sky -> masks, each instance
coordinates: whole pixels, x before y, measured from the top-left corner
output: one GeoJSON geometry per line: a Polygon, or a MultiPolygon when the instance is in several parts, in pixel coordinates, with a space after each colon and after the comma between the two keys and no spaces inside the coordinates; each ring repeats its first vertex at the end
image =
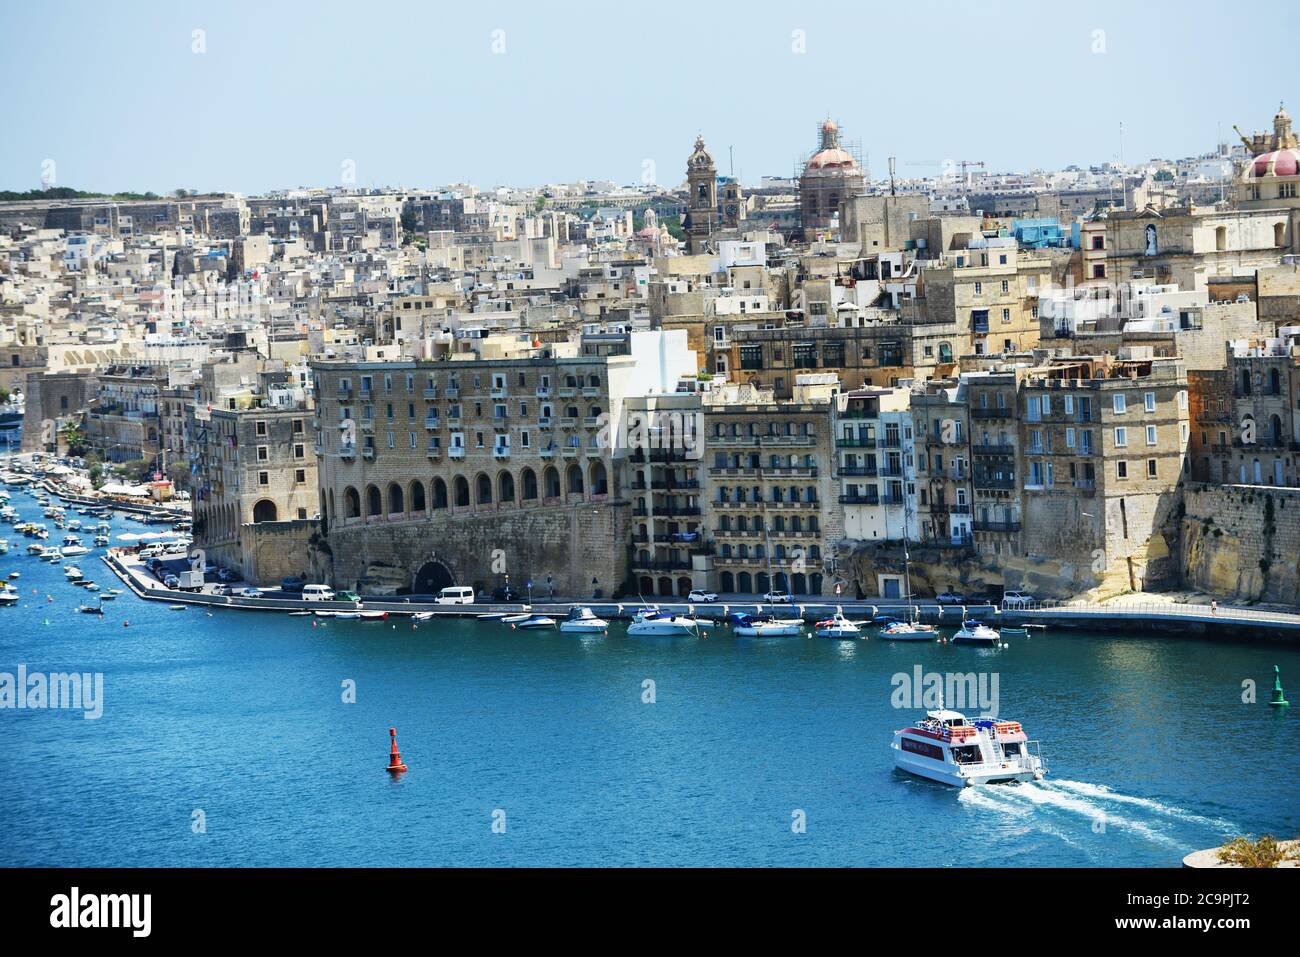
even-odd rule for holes
{"type": "Polygon", "coordinates": [[[1295,45],[1300,33],[1300,2],[1253,0],[1250,4],[1188,0],[933,0],[794,3],[741,2],[445,3],[440,0],[313,0],[20,3],[0,4],[0,189],[30,190],[43,183],[106,192],[188,189],[253,193],[296,186],[429,187],[455,182],[528,186],[585,179],[679,184],[696,135],[702,134],[721,171],[753,184],[763,175],[787,175],[816,144],[817,125],[829,114],[860,147],[875,178],[884,177],[892,155],[900,177],[940,175],[945,161],[983,161],[991,172],[1094,164],[1196,155],[1233,136],[1233,122],[1247,132],[1269,129],[1280,100],[1300,117],[1295,45]]]}

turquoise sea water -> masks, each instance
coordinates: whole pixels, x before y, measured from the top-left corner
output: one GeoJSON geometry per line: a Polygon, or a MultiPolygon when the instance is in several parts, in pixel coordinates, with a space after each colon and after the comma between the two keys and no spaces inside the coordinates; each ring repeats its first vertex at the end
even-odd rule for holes
{"type": "MultiPolygon", "coordinates": [[[[720,629],[708,639],[631,639],[620,624],[604,637],[518,631],[488,623],[337,622],[316,628],[308,617],[170,608],[123,594],[100,619],[72,611],[85,595],[65,582],[61,569],[25,555],[26,539],[3,526],[14,549],[0,559],[0,574],[20,571],[21,605],[0,610],[0,670],[103,672],[104,717],[87,721],[76,711],[0,710],[0,865],[953,865],[1176,865],[1184,854],[1239,833],[1300,834],[1296,716],[1266,707],[1275,663],[1300,700],[1300,648],[1288,644],[1066,633],[1011,640],[1008,650],[809,639],[741,640],[720,629]],[[1021,720],[1041,744],[1052,773],[1043,783],[955,790],[896,773],[889,748],[892,732],[920,715],[893,707],[894,678],[924,671],[997,674],[1000,716],[1021,720]],[[411,771],[394,782],[385,772],[390,724],[411,771]],[[1242,704],[1242,681],[1257,681],[1260,704],[1242,704]],[[355,682],[356,703],[343,702],[347,681],[355,682]]],[[[116,583],[97,557],[78,564],[104,587],[116,583]]],[[[23,518],[39,519],[39,510],[25,493],[13,493],[23,518]]],[[[115,519],[115,535],[148,529],[115,519]]]]}

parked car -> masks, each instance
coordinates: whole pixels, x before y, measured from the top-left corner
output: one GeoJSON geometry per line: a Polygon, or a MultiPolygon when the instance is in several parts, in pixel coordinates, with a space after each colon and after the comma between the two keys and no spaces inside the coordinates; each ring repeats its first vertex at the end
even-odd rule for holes
{"type": "Polygon", "coordinates": [[[246,598],[260,598],[264,596],[261,590],[255,587],[244,587],[237,592],[238,596],[246,598]]]}
{"type": "Polygon", "coordinates": [[[778,590],[774,590],[768,592],[763,595],[763,601],[771,604],[782,603],[792,603],[792,598],[788,593],[778,590]]]}
{"type": "Polygon", "coordinates": [[[224,567],[217,570],[216,575],[218,581],[228,584],[233,583],[239,580],[239,576],[234,572],[224,567]]]}
{"type": "Polygon", "coordinates": [[[281,579],[280,587],[283,592],[300,593],[302,592],[306,584],[304,580],[296,576],[289,576],[281,579]]]}
{"type": "Polygon", "coordinates": [[[179,578],[174,574],[168,573],[163,579],[163,584],[168,588],[178,588],[180,584],[179,578]]]}
{"type": "Polygon", "coordinates": [[[691,590],[688,596],[688,601],[702,603],[712,603],[718,601],[718,595],[714,593],[702,590],[691,590]]]}
{"type": "Polygon", "coordinates": [[[334,592],[334,601],[360,602],[361,598],[356,592],[349,590],[343,590],[334,592]]]}
{"type": "Polygon", "coordinates": [[[966,598],[963,594],[951,591],[946,591],[936,595],[936,601],[940,604],[966,604],[966,598]]]}
{"type": "Polygon", "coordinates": [[[1025,608],[1036,600],[1033,595],[1025,592],[1014,590],[1004,592],[1002,603],[1004,608],[1025,608]]]}

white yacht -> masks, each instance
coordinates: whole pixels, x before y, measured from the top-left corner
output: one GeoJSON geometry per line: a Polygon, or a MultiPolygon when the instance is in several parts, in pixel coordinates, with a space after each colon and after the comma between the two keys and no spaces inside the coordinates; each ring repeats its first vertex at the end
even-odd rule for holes
{"type": "Polygon", "coordinates": [[[837,639],[856,639],[861,637],[861,630],[859,625],[845,617],[841,608],[837,607],[834,615],[827,619],[817,622],[815,626],[815,634],[819,637],[837,639]]]}
{"type": "Polygon", "coordinates": [[[584,606],[573,606],[569,612],[568,618],[559,624],[559,628],[561,632],[576,633],[604,633],[608,631],[609,623],[595,615],[591,608],[584,606]]]}
{"type": "Polygon", "coordinates": [[[629,636],[669,636],[698,635],[701,627],[701,622],[692,617],[676,615],[670,612],[660,610],[656,607],[639,609],[627,631],[629,636]]]}
{"type": "Polygon", "coordinates": [[[1000,635],[998,631],[976,619],[970,619],[963,622],[962,627],[957,631],[952,640],[954,644],[965,644],[994,647],[1000,643],[1000,635]]]}
{"type": "Polygon", "coordinates": [[[1019,722],[998,720],[982,717],[971,723],[963,714],[940,707],[910,727],[895,732],[892,746],[896,768],[915,775],[959,787],[1009,781],[1040,780],[1047,772],[1037,742],[1028,740],[1019,722]]]}
{"type": "Polygon", "coordinates": [[[61,550],[64,556],[73,556],[87,554],[90,550],[83,545],[79,537],[73,534],[68,534],[64,538],[61,550]]]}

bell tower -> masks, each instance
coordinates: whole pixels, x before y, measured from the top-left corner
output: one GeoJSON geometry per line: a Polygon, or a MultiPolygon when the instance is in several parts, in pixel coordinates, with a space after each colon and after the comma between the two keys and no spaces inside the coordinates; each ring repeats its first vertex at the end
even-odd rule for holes
{"type": "Polygon", "coordinates": [[[693,152],[688,160],[687,177],[689,195],[686,228],[688,239],[688,253],[695,254],[701,253],[718,227],[717,173],[713,158],[707,151],[702,137],[697,136],[693,152]]]}

